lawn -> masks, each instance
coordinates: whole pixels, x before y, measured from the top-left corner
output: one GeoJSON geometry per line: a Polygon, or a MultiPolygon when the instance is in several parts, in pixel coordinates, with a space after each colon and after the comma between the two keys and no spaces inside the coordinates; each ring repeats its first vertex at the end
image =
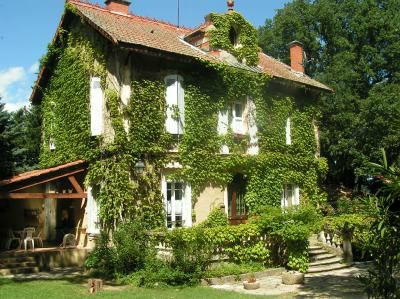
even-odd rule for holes
{"type": "Polygon", "coordinates": [[[76,298],[83,299],[103,298],[118,299],[122,298],[127,299],[199,299],[207,298],[220,299],[275,299],[285,299],[281,298],[268,296],[251,296],[232,292],[217,290],[206,287],[181,288],[145,289],[126,286],[118,287],[113,287],[113,290],[105,290],[95,295],[89,294],[86,285],[86,280],[39,280],[27,282],[19,282],[8,279],[0,278],[0,299],[44,299],[48,298],[67,299],[72,299],[76,298]]]}

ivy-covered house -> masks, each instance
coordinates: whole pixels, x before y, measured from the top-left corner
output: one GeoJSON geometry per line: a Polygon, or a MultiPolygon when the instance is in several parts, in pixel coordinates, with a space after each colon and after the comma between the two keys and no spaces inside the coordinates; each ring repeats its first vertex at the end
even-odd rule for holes
{"type": "MultiPolygon", "coordinates": [[[[318,100],[322,93],[332,90],[304,74],[302,44],[297,42],[290,43],[291,67],[261,52],[258,46],[256,29],[234,9],[232,0],[227,13],[207,15],[203,24],[194,29],[180,27],[146,17],[137,16],[129,12],[130,0],[107,0],[104,7],[76,0],[67,0],[65,12],[46,56],[42,59],[40,73],[31,98],[32,103],[42,107],[42,144],[40,160],[43,168],[52,169],[77,161],[85,164],[85,172],[77,180],[84,190],[85,203],[75,208],[81,211],[74,224],[82,233],[89,235],[98,233],[100,226],[110,228],[127,219],[139,218],[146,227],[166,226],[170,228],[195,225],[205,220],[213,208],[224,209],[232,224],[244,222],[247,216],[268,205],[279,206],[293,206],[302,203],[320,204],[325,198],[319,187],[319,181],[327,171],[326,160],[319,156],[319,116],[318,100]]],[[[42,188],[54,188],[61,192],[62,183],[47,182],[42,188]]],[[[44,218],[43,228],[59,220],[44,218]]],[[[45,205],[44,214],[50,209],[61,215],[58,208],[45,205]]]]}

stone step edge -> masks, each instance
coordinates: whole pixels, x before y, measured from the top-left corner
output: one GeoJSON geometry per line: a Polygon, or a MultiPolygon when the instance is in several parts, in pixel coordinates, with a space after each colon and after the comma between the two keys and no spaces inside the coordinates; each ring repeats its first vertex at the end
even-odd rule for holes
{"type": "Polygon", "coordinates": [[[37,265],[37,263],[35,262],[21,262],[19,263],[13,263],[1,264],[0,262],[0,270],[3,269],[14,269],[21,268],[32,267],[36,267],[37,265]]]}
{"type": "Polygon", "coordinates": [[[333,257],[335,258],[321,260],[310,262],[309,265],[311,267],[322,265],[328,265],[337,263],[341,263],[342,259],[338,257],[333,257]]]}
{"type": "Polygon", "coordinates": [[[344,264],[339,264],[338,262],[337,266],[333,267],[310,267],[306,273],[309,274],[326,273],[333,271],[339,270],[351,267],[353,265],[352,263],[344,264]]]}
{"type": "MultiPolygon", "coordinates": [[[[237,275],[232,275],[220,277],[209,278],[205,278],[201,280],[201,284],[204,286],[214,285],[231,284],[236,283],[239,281],[243,282],[244,281],[248,280],[248,279],[250,275],[249,273],[245,274],[237,275]]],[[[285,268],[272,268],[274,269],[269,269],[257,272],[254,272],[254,276],[258,279],[259,279],[270,276],[280,276],[285,270],[285,268]]]]}
{"type": "Polygon", "coordinates": [[[0,269],[0,276],[14,275],[17,274],[25,274],[36,273],[40,272],[40,271],[39,267],[22,267],[22,268],[4,269],[0,269]]]}
{"type": "Polygon", "coordinates": [[[316,255],[311,257],[311,262],[313,262],[325,260],[337,257],[336,255],[329,253],[325,253],[327,254],[316,255]]]}

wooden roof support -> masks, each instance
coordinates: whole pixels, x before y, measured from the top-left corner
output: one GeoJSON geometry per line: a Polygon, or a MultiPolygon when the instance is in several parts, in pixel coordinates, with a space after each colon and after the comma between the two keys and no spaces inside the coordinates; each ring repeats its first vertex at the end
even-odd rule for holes
{"type": "Polygon", "coordinates": [[[81,192],[83,193],[1,193],[0,196],[1,199],[43,199],[47,198],[58,199],[80,199],[87,198],[87,193],[81,192]]]}
{"type": "MultiPolygon", "coordinates": [[[[80,173],[85,171],[85,169],[79,169],[68,173],[57,176],[47,179],[43,179],[29,185],[28,185],[11,190],[10,192],[20,191],[21,190],[26,189],[39,185],[56,180],[60,179],[67,176],[72,176],[75,174],[80,173]]],[[[78,190],[70,180],[71,183],[74,187],[78,193],[81,191],[83,192],[78,183],[77,183],[80,189],[81,190],[79,192],[78,190]]]]}
{"type": "Polygon", "coordinates": [[[84,190],[83,189],[79,184],[74,176],[72,175],[73,176],[68,176],[68,179],[72,185],[75,189],[77,193],[84,193],[84,190]]]}

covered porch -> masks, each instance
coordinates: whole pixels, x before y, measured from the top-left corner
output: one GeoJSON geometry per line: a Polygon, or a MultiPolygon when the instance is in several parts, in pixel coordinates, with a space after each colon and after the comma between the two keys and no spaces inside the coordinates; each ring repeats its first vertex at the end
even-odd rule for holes
{"type": "MultiPolygon", "coordinates": [[[[51,168],[24,173],[6,180],[0,181],[0,250],[10,252],[10,250],[17,252],[24,251],[24,241],[27,237],[27,227],[33,231],[35,251],[41,252],[52,251],[64,245],[81,248],[93,247],[93,241],[89,236],[88,227],[92,217],[91,204],[88,205],[88,193],[83,186],[84,179],[87,171],[87,164],[83,161],[77,161],[51,168]],[[68,245],[63,242],[68,234],[68,245]]],[[[29,249],[32,249],[32,242],[28,242],[29,249]]],[[[93,200],[89,191],[89,199],[93,200]]]]}

